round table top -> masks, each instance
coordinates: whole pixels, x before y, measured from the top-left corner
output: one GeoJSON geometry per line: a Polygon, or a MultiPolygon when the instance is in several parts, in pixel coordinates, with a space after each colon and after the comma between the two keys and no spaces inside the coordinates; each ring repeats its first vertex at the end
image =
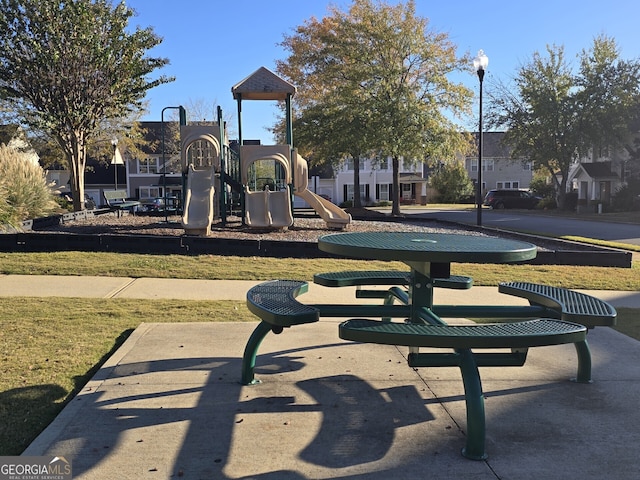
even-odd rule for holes
{"type": "Polygon", "coordinates": [[[329,253],[356,258],[410,262],[430,262],[447,263],[452,262],[475,263],[506,263],[523,261],[535,258],[538,248],[531,243],[487,236],[417,232],[355,232],[324,235],[318,239],[319,249],[329,253]]]}

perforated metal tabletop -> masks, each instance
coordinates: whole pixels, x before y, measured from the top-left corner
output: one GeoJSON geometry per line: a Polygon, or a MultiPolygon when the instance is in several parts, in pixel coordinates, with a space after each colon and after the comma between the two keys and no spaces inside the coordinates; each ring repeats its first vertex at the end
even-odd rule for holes
{"type": "Polygon", "coordinates": [[[325,235],[319,238],[318,245],[320,250],[338,255],[365,259],[392,260],[407,262],[425,262],[448,263],[454,262],[475,263],[507,263],[525,261],[536,257],[537,247],[530,243],[488,236],[415,232],[355,232],[325,235]]]}

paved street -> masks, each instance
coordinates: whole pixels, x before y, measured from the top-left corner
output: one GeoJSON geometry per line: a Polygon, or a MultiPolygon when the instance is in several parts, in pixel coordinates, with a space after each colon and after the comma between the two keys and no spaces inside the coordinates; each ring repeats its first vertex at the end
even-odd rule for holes
{"type": "MultiPolygon", "coordinates": [[[[585,219],[579,219],[545,214],[541,212],[533,212],[517,210],[500,210],[482,209],[482,222],[484,226],[503,229],[537,233],[542,235],[561,236],[569,235],[630,244],[635,245],[640,245],[640,225],[628,223],[618,223],[585,219]]],[[[414,215],[421,218],[427,218],[475,225],[477,220],[477,212],[473,210],[447,210],[412,208],[402,212],[408,215],[414,215]]]]}

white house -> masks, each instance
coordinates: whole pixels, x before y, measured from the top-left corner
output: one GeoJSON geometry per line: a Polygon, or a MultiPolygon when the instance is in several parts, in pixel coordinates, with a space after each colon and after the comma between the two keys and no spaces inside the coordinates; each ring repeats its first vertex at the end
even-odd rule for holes
{"type": "MultiPolygon", "coordinates": [[[[360,159],[359,168],[360,197],[364,205],[392,199],[392,192],[393,174],[391,157],[376,160],[366,159],[360,159]]],[[[423,167],[422,163],[412,164],[405,164],[401,158],[399,167],[400,197],[402,203],[408,203],[426,204],[427,198],[427,180],[423,174],[423,167]]],[[[350,159],[341,163],[335,172],[335,196],[334,204],[353,200],[354,194],[354,161],[350,159]]]]}

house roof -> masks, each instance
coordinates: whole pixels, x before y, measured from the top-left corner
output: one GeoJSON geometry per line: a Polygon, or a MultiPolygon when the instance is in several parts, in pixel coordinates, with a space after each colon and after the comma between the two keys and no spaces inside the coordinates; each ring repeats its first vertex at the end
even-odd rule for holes
{"type": "Polygon", "coordinates": [[[311,177],[316,176],[322,179],[329,179],[334,178],[334,172],[333,167],[329,164],[323,164],[319,166],[309,166],[309,176],[311,177]]]}
{"type": "Polygon", "coordinates": [[[589,176],[595,179],[606,178],[618,178],[617,174],[611,170],[611,162],[594,162],[592,163],[581,163],[580,166],[585,172],[589,176]]]}
{"type": "MultiPolygon", "coordinates": [[[[115,165],[111,164],[107,165],[98,161],[98,160],[88,158],[87,163],[88,167],[85,172],[85,186],[104,185],[113,185],[115,180],[115,165]]],[[[126,169],[121,165],[117,170],[117,180],[120,185],[126,185],[126,169]]]]}
{"type": "MultiPolygon", "coordinates": [[[[482,140],[483,140],[483,157],[504,158],[509,158],[511,154],[510,149],[507,145],[503,143],[505,132],[492,132],[483,132],[482,140]]],[[[476,143],[476,148],[477,150],[478,138],[478,132],[474,132],[474,136],[476,143]]]]}
{"type": "Polygon", "coordinates": [[[414,173],[408,172],[404,173],[400,173],[399,176],[399,181],[402,183],[422,183],[427,182],[427,179],[422,177],[419,175],[414,173]]]}
{"type": "Polygon", "coordinates": [[[296,87],[278,76],[265,67],[261,67],[244,79],[235,85],[231,89],[234,99],[249,100],[285,100],[289,95],[293,96],[296,92],[296,87]]]}

